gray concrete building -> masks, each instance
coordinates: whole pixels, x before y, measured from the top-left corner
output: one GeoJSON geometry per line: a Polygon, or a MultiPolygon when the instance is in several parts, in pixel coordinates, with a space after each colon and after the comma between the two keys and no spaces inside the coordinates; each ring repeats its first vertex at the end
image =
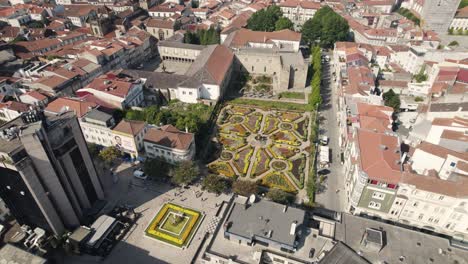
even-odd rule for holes
{"type": "Polygon", "coordinates": [[[25,224],[35,227],[39,227],[58,235],[83,223],[90,211],[98,202],[104,198],[104,192],[89,153],[77,119],[74,113],[68,112],[55,116],[45,116],[40,112],[30,112],[7,123],[0,127],[0,191],[0,197],[20,224],[25,224]]]}
{"type": "Polygon", "coordinates": [[[251,197],[248,201],[239,199],[233,203],[224,226],[224,237],[236,243],[252,246],[256,243],[279,250],[294,252],[297,248],[297,244],[298,235],[304,227],[305,215],[305,211],[295,208],[265,200],[254,201],[251,197]]]}

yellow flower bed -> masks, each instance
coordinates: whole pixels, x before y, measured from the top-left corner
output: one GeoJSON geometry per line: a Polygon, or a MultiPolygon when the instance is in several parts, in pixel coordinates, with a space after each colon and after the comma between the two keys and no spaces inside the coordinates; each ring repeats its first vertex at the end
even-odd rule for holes
{"type": "Polygon", "coordinates": [[[167,241],[179,246],[183,246],[195,225],[200,217],[200,213],[190,209],[184,208],[180,206],[173,204],[168,203],[164,205],[157,215],[147,228],[146,233],[156,238],[167,241]],[[189,221],[184,228],[182,234],[178,236],[172,235],[165,232],[161,228],[160,230],[158,226],[165,215],[167,215],[169,208],[178,213],[183,213],[190,216],[190,220],[189,221]]]}

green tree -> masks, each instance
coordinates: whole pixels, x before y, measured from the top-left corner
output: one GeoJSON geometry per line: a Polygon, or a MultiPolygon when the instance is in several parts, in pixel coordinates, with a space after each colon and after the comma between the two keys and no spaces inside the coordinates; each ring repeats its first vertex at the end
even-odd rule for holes
{"type": "Polygon", "coordinates": [[[199,6],[199,1],[197,0],[192,0],[191,5],[192,8],[198,8],[199,6]]]}
{"type": "Polygon", "coordinates": [[[464,32],[463,28],[459,28],[457,31],[458,36],[459,35],[463,35],[464,32]]]}
{"type": "Polygon", "coordinates": [[[172,182],[178,185],[184,185],[189,184],[197,177],[199,173],[199,169],[197,164],[191,161],[183,161],[179,163],[172,169],[171,174],[172,178],[172,182]]]}
{"type": "Polygon", "coordinates": [[[30,22],[26,25],[30,28],[44,28],[45,26],[43,22],[39,21],[34,21],[34,20],[30,22]]]}
{"type": "Polygon", "coordinates": [[[112,165],[115,160],[121,156],[121,152],[115,147],[113,146],[111,146],[104,149],[99,153],[99,157],[107,164],[112,165]]]}
{"type": "Polygon", "coordinates": [[[302,34],[303,38],[306,43],[311,44],[316,42],[320,44],[320,46],[328,48],[333,46],[336,41],[343,41],[348,38],[349,28],[348,22],[342,17],[336,13],[328,6],[324,6],[315,13],[314,17],[305,22],[302,28],[302,34]]]}
{"type": "Polygon", "coordinates": [[[400,101],[399,95],[395,93],[391,88],[390,90],[384,93],[383,92],[383,97],[384,103],[385,105],[393,108],[395,112],[397,112],[399,111],[401,102],[400,101]]]}
{"type": "Polygon", "coordinates": [[[454,33],[454,29],[455,28],[451,27],[448,29],[448,33],[449,35],[453,35],[454,33]]]}
{"type": "Polygon", "coordinates": [[[160,179],[168,176],[170,165],[167,163],[161,160],[157,159],[148,159],[144,162],[143,169],[145,174],[154,179],[160,179]]]}
{"type": "Polygon", "coordinates": [[[91,143],[89,143],[87,144],[88,150],[92,158],[98,157],[99,155],[99,148],[97,144],[91,143]]]}
{"type": "Polygon", "coordinates": [[[468,6],[468,0],[461,0],[460,4],[459,5],[459,9],[463,8],[467,6],[468,6]]]}
{"type": "Polygon", "coordinates": [[[417,81],[415,82],[420,83],[425,81],[429,78],[428,77],[425,73],[425,67],[426,69],[425,65],[423,65],[418,73],[412,77],[417,81]]]}
{"type": "Polygon", "coordinates": [[[276,21],[275,26],[275,30],[277,31],[285,29],[289,29],[292,30],[294,29],[294,25],[292,21],[289,19],[285,17],[281,17],[276,21]]]}
{"type": "Polygon", "coordinates": [[[145,113],[142,111],[130,109],[125,114],[125,119],[132,120],[146,121],[145,120],[145,113]]]}
{"type": "Polygon", "coordinates": [[[252,194],[257,194],[258,192],[258,186],[256,182],[250,181],[240,180],[236,180],[238,181],[234,181],[232,185],[232,191],[237,194],[248,197],[249,196],[252,194]]]}
{"type": "Polygon", "coordinates": [[[456,41],[452,41],[447,45],[450,46],[459,46],[459,43],[456,41]]]}
{"type": "Polygon", "coordinates": [[[230,183],[224,178],[216,175],[211,174],[209,175],[203,179],[202,184],[202,188],[207,191],[210,192],[219,194],[225,192],[229,187],[230,183]]]}
{"type": "Polygon", "coordinates": [[[293,202],[294,202],[295,196],[291,194],[281,190],[277,188],[272,188],[267,192],[266,197],[268,198],[275,202],[283,204],[289,204],[293,202]]]}
{"type": "Polygon", "coordinates": [[[255,13],[248,19],[247,24],[247,28],[256,31],[264,31],[271,32],[275,30],[276,23],[282,15],[282,13],[279,7],[280,6],[272,5],[267,8],[259,11],[255,13]]]}

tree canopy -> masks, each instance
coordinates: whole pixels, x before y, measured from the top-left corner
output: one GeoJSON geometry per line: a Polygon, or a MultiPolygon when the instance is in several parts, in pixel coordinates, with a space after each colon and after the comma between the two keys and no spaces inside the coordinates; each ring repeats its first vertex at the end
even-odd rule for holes
{"type": "Polygon", "coordinates": [[[121,153],[116,147],[112,146],[111,146],[104,149],[99,153],[99,157],[106,163],[108,164],[112,164],[117,158],[121,156],[121,153]]]}
{"type": "MultiPolygon", "coordinates": [[[[276,30],[276,24],[282,16],[281,9],[277,5],[272,5],[267,8],[259,11],[255,13],[248,19],[247,24],[247,28],[256,31],[264,31],[271,32],[276,30]]],[[[286,22],[281,22],[282,24],[286,22]]]]}
{"type": "Polygon", "coordinates": [[[158,159],[147,159],[144,163],[143,169],[145,174],[154,179],[161,178],[168,176],[170,165],[167,163],[158,159]]]}
{"type": "Polygon", "coordinates": [[[230,186],[230,182],[228,181],[224,178],[216,175],[211,174],[209,175],[203,179],[202,184],[202,188],[207,191],[210,192],[219,194],[225,192],[228,188],[230,186]]]}
{"type": "Polygon", "coordinates": [[[179,163],[172,169],[171,174],[172,178],[172,182],[178,185],[183,185],[191,183],[198,175],[199,173],[199,169],[197,164],[191,161],[183,161],[179,163]]]}
{"type": "Polygon", "coordinates": [[[312,91],[309,96],[309,105],[310,105],[312,109],[316,109],[322,103],[322,99],[320,90],[321,82],[321,73],[322,69],[321,62],[321,51],[319,47],[315,46],[312,50],[311,61],[312,65],[312,69],[313,75],[311,83],[312,91]]]}
{"type": "Polygon", "coordinates": [[[249,196],[252,194],[257,194],[258,190],[258,187],[256,182],[250,181],[240,180],[236,180],[238,181],[234,181],[232,187],[232,191],[237,194],[244,196],[249,196]]]}
{"type": "Polygon", "coordinates": [[[276,21],[275,26],[275,30],[280,31],[278,30],[288,29],[292,30],[294,29],[294,25],[292,21],[289,19],[285,17],[281,17],[276,21]]]}
{"type": "Polygon", "coordinates": [[[383,92],[383,97],[384,103],[385,105],[393,108],[395,112],[398,112],[400,109],[400,104],[401,104],[400,100],[399,95],[395,93],[391,88],[390,90],[384,93],[383,92]]]}
{"type": "Polygon", "coordinates": [[[175,108],[169,107],[169,109],[162,109],[157,106],[146,107],[143,111],[135,110],[128,110],[125,114],[125,118],[131,120],[136,120],[145,121],[150,124],[158,125],[163,124],[172,124],[180,130],[185,130],[186,127],[191,133],[198,133],[202,128],[211,111],[210,107],[203,104],[189,104],[182,107],[175,108]]]}
{"type": "Polygon", "coordinates": [[[349,26],[347,21],[342,17],[336,13],[328,6],[324,6],[315,13],[314,17],[310,19],[305,22],[302,28],[302,34],[304,41],[310,44],[316,42],[322,47],[331,48],[336,41],[343,41],[348,38],[349,26]]]}
{"type": "Polygon", "coordinates": [[[220,31],[216,29],[212,28],[211,28],[207,30],[202,29],[195,32],[186,32],[184,36],[184,42],[187,43],[191,44],[204,45],[219,44],[220,42],[220,31]]]}
{"type": "Polygon", "coordinates": [[[295,198],[294,195],[291,194],[276,188],[272,188],[267,192],[266,197],[270,199],[275,202],[283,204],[288,204],[293,202],[295,198]]]}

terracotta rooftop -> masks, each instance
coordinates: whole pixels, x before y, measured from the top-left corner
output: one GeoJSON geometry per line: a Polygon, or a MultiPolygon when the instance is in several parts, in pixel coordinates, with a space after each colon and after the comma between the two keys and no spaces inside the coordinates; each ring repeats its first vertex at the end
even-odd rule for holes
{"type": "Polygon", "coordinates": [[[153,7],[149,9],[149,12],[181,12],[186,8],[182,5],[175,5],[171,3],[167,3],[159,5],[153,7]]]}
{"type": "Polygon", "coordinates": [[[446,159],[448,155],[450,155],[459,158],[459,159],[468,160],[468,153],[462,153],[452,150],[445,148],[441,146],[429,143],[430,142],[422,141],[416,148],[422,151],[444,159],[446,159]]]}
{"type": "Polygon", "coordinates": [[[145,135],[144,140],[159,145],[169,148],[176,149],[185,150],[189,148],[194,139],[194,135],[191,133],[186,133],[179,130],[171,125],[164,125],[160,129],[154,128],[149,129],[145,135]]]}
{"type": "Polygon", "coordinates": [[[149,27],[161,28],[172,29],[174,28],[174,22],[170,20],[161,19],[155,18],[151,18],[146,22],[146,26],[149,27]]]}
{"type": "Polygon", "coordinates": [[[64,12],[63,16],[66,17],[80,17],[87,16],[91,11],[95,11],[99,8],[98,7],[94,5],[80,4],[76,4],[74,5],[64,5],[64,12]]]}
{"type": "Polygon", "coordinates": [[[458,141],[461,141],[468,142],[468,134],[467,136],[464,132],[458,131],[448,130],[444,130],[442,134],[441,133],[441,138],[458,141]]]}
{"type": "Polygon", "coordinates": [[[8,101],[4,103],[0,103],[0,109],[6,108],[7,109],[15,111],[21,113],[21,112],[25,112],[29,110],[29,105],[27,104],[15,101],[8,101]]]}
{"type": "Polygon", "coordinates": [[[119,78],[112,74],[106,74],[100,76],[92,81],[91,83],[86,86],[86,89],[93,89],[123,98],[125,98],[134,85],[135,80],[131,79],[123,79],[119,78]]]}
{"type": "Polygon", "coordinates": [[[304,9],[320,9],[320,6],[321,8],[320,2],[310,1],[305,1],[291,0],[287,0],[278,4],[281,7],[292,7],[294,8],[299,6],[303,8],[304,9]]]}
{"type": "Polygon", "coordinates": [[[39,101],[42,101],[48,98],[48,97],[37,91],[33,90],[29,91],[24,94],[20,96],[26,95],[30,96],[34,98],[39,101]]]}
{"type": "Polygon", "coordinates": [[[453,118],[434,118],[433,122],[432,120],[432,125],[443,126],[465,127],[468,127],[468,119],[465,119],[461,117],[455,117],[453,118]]]}
{"type": "Polygon", "coordinates": [[[458,9],[458,11],[456,13],[455,18],[468,18],[468,6],[463,7],[465,8],[458,9]]]}
{"type": "Polygon", "coordinates": [[[399,163],[400,159],[400,154],[396,151],[400,149],[399,141],[397,137],[385,134],[372,132],[367,130],[358,129],[357,134],[357,142],[360,152],[359,157],[361,169],[366,172],[370,179],[373,179],[393,184],[397,184],[399,182],[401,175],[401,167],[399,163]]]}
{"type": "Polygon", "coordinates": [[[119,132],[129,135],[135,136],[140,133],[143,128],[147,125],[144,121],[128,120],[121,120],[113,130],[119,132]]]}
{"type": "Polygon", "coordinates": [[[94,108],[98,106],[97,104],[90,102],[86,102],[79,99],[74,98],[60,97],[53,101],[48,104],[45,110],[49,112],[57,114],[64,111],[74,111],[77,116],[77,117],[81,117],[94,108]]]}
{"type": "Polygon", "coordinates": [[[205,67],[209,72],[218,85],[220,85],[224,79],[227,72],[232,63],[234,56],[230,49],[223,45],[218,45],[214,50],[207,62],[205,67]]]}
{"type": "Polygon", "coordinates": [[[451,197],[464,198],[468,197],[468,177],[464,176],[457,176],[456,179],[443,180],[435,176],[427,176],[406,172],[404,172],[401,178],[402,183],[415,186],[416,188],[430,192],[446,195],[451,197]]]}

